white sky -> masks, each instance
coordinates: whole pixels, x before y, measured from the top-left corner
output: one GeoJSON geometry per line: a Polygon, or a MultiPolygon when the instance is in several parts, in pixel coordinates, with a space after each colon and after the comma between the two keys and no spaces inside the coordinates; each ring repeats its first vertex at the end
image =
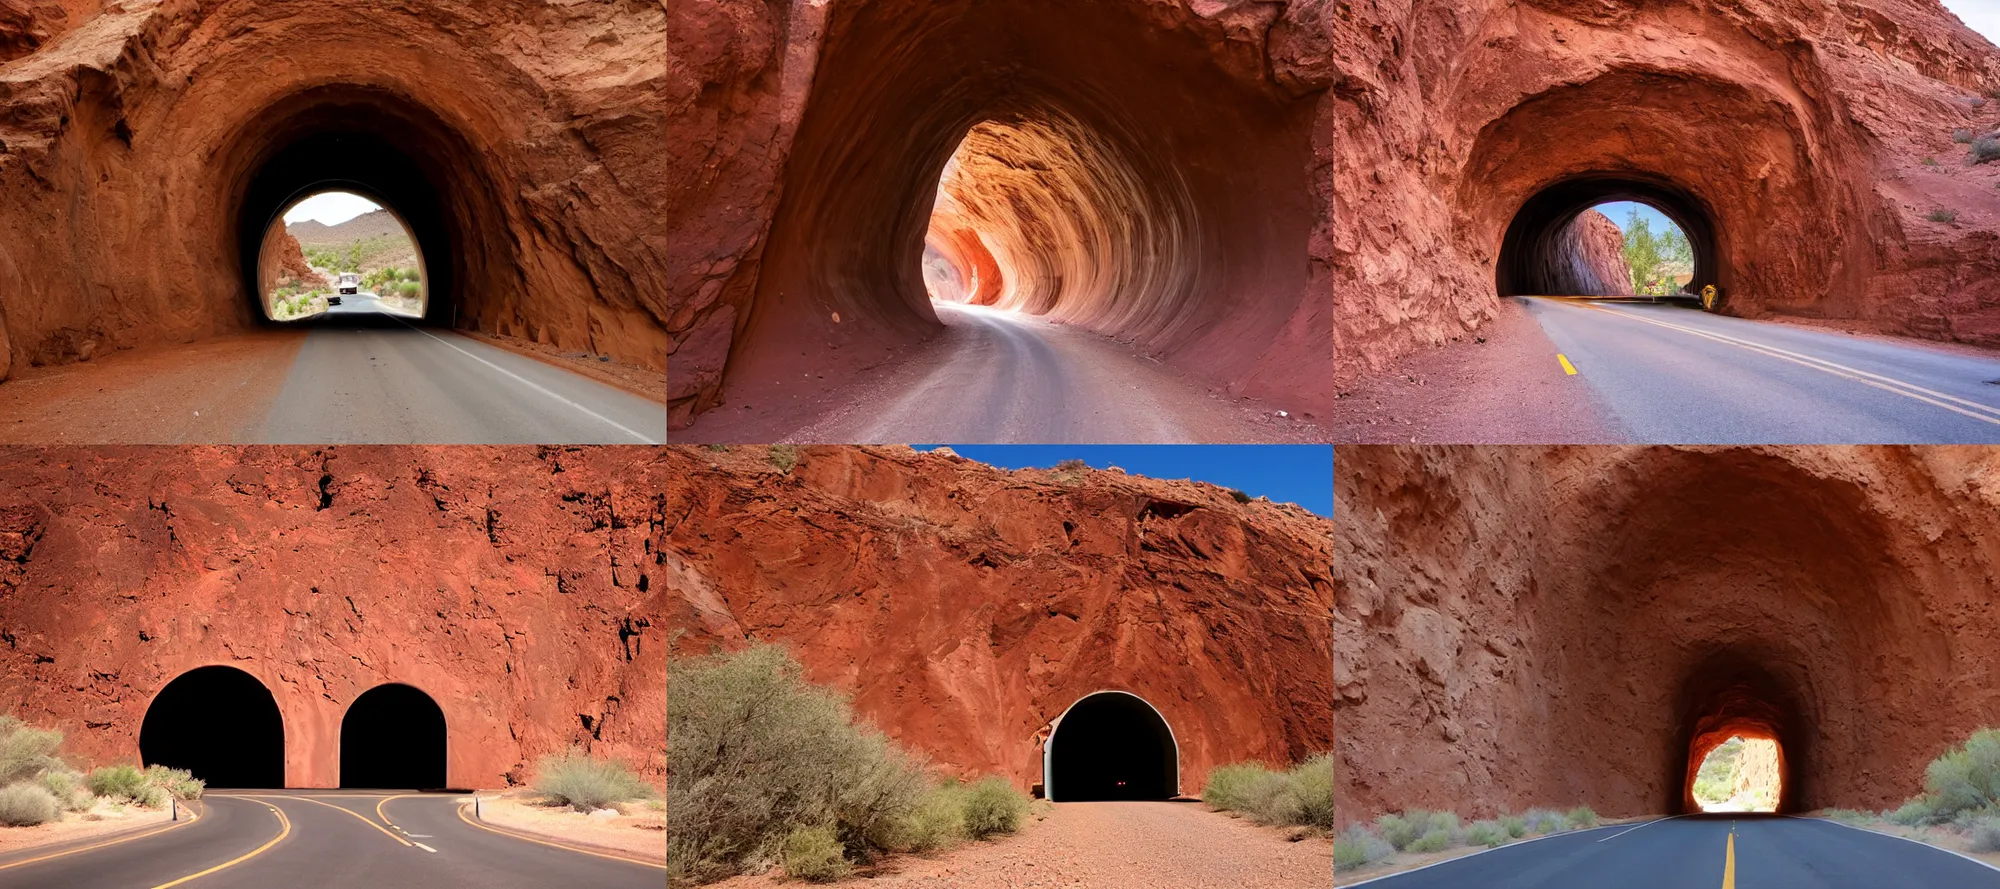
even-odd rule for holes
{"type": "Polygon", "coordinates": [[[1943,5],[1958,16],[1966,25],[1995,44],[2000,44],[2000,0],[1943,0],[1943,5]]]}
{"type": "Polygon", "coordinates": [[[314,219],[325,225],[337,225],[355,217],[381,208],[378,204],[352,193],[333,191],[314,195],[298,203],[284,215],[284,220],[288,225],[308,219],[314,219]]]}

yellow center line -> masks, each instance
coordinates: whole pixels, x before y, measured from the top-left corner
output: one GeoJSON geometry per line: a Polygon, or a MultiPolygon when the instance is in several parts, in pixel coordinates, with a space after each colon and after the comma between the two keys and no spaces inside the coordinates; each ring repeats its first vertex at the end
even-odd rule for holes
{"type": "Polygon", "coordinates": [[[1725,857],[1725,868],[1722,883],[1722,889],[1735,889],[1735,872],[1736,856],[1734,848],[1734,833],[1732,829],[1728,838],[1725,857]]]}
{"type": "Polygon", "coordinates": [[[470,804],[460,804],[457,810],[460,819],[473,827],[514,839],[563,850],[664,870],[667,866],[662,863],[610,854],[563,844],[546,841],[509,830],[503,830],[487,825],[468,817],[466,813],[470,804]]]}
{"type": "Polygon", "coordinates": [[[386,815],[383,808],[384,804],[388,801],[396,799],[423,796],[420,794],[401,794],[384,797],[377,803],[376,810],[378,816],[383,823],[393,828],[400,830],[386,815]]]}
{"type": "Polygon", "coordinates": [[[199,872],[151,888],[153,889],[168,889],[235,865],[261,854],[282,841],[290,833],[291,825],[283,812],[275,806],[268,803],[260,803],[267,806],[277,817],[281,825],[281,832],[269,841],[248,853],[239,857],[199,872]]]}
{"type": "Polygon", "coordinates": [[[2000,408],[1929,389],[1903,380],[1854,368],[1825,359],[1776,347],[1630,314],[1625,312],[1593,305],[1584,305],[1587,309],[1642,323],[1663,327],[1779,359],[1896,394],[1994,425],[2000,425],[2000,408]]]}
{"type": "Polygon", "coordinates": [[[167,824],[159,827],[89,845],[78,847],[23,860],[0,865],[0,870],[4,870],[118,844],[160,834],[170,830],[190,824],[199,819],[199,814],[190,809],[190,817],[186,820],[167,824]]]}
{"type": "Polygon", "coordinates": [[[1558,353],[1557,357],[1566,375],[1576,375],[1578,371],[1566,356],[1562,353],[1558,353]]]}
{"type": "Polygon", "coordinates": [[[269,798],[300,801],[316,804],[342,812],[359,820],[393,840],[407,847],[412,845],[411,842],[400,837],[362,815],[349,809],[303,796],[294,796],[278,795],[266,797],[262,795],[240,794],[239,796],[262,799],[269,798]]]}

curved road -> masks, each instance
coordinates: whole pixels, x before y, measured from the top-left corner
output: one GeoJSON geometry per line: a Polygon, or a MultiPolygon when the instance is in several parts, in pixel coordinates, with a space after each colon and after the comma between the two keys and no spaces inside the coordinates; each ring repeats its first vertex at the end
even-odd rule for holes
{"type": "Polygon", "coordinates": [[[1610,826],[1514,844],[1400,874],[1341,885],[1364,885],[1372,889],[1662,889],[1904,889],[2000,889],[2000,870],[1926,845],[1817,819],[1741,815],[1684,817],[1631,825],[1610,826]]]}
{"type": "Polygon", "coordinates": [[[2000,357],[1888,337],[1862,336],[1717,315],[1682,306],[1532,298],[1524,301],[1550,339],[1575,373],[1624,436],[1644,443],[2000,443],[2000,357]]]}
{"type": "Polygon", "coordinates": [[[521,889],[558,886],[656,889],[665,883],[665,867],[575,851],[505,835],[470,823],[459,815],[464,795],[403,795],[326,792],[273,791],[266,793],[217,793],[202,800],[200,816],[186,825],[0,856],[0,885],[15,889],[90,887],[97,889],[271,889],[275,887],[326,887],[330,889],[521,889]]]}

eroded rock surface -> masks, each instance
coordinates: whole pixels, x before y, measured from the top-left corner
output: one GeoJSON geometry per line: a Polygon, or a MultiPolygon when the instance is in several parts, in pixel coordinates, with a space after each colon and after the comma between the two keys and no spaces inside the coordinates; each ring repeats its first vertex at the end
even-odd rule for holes
{"type": "Polygon", "coordinates": [[[669,449],[667,553],[668,624],[682,654],[737,648],[753,640],[785,643],[802,660],[810,678],[853,694],[858,712],[950,774],[1002,774],[1024,789],[1042,780],[1042,746],[1050,723],[1081,697],[1106,689],[1135,693],[1164,715],[1178,743],[1180,792],[1198,794],[1210,768],[1238,760],[1294,762],[1333,744],[1328,634],[1332,524],[1297,507],[1238,501],[1216,487],[1103,472],[1008,472],[942,453],[919,454],[906,448],[801,448],[788,472],[789,450],[669,449]]]}
{"type": "Polygon", "coordinates": [[[56,364],[78,359],[75,343],[100,342],[120,348],[180,342],[246,327],[259,319],[257,256],[266,225],[300,189],[328,179],[387,203],[411,225],[425,253],[433,322],[601,354],[640,367],[663,368],[668,270],[675,257],[656,235],[673,156],[662,90],[665,19],[659,4],[635,0],[574,4],[510,0],[277,4],[252,0],[129,0],[116,4],[6,2],[0,5],[0,288],[14,360],[56,364]]]}
{"type": "Polygon", "coordinates": [[[2000,455],[1988,449],[1362,448],[1339,452],[1335,486],[1340,570],[1335,585],[1335,682],[1341,816],[1356,820],[1407,807],[1443,807],[1477,818],[1531,806],[1588,804],[1616,816],[1693,811],[1692,782],[1703,755],[1732,735],[1776,738],[1784,784],[1781,812],[1832,806],[1878,810],[1920,792],[1925,764],[1978,727],[2000,721],[2000,699],[1984,682],[2000,664],[1990,629],[2000,617],[2000,455]]]}
{"type": "Polygon", "coordinates": [[[337,787],[341,717],[360,694],[385,682],[411,684],[433,698],[446,715],[451,785],[490,788],[528,780],[535,758],[574,745],[627,761],[657,782],[664,778],[665,646],[659,534],[664,521],[658,450],[624,448],[569,450],[454,448],[57,449],[0,451],[0,711],[64,730],[67,750],[90,765],[137,761],[139,731],[150,701],[174,678],[199,666],[225,665],[249,672],[273,694],[284,719],[287,784],[296,787],[337,787]]]}

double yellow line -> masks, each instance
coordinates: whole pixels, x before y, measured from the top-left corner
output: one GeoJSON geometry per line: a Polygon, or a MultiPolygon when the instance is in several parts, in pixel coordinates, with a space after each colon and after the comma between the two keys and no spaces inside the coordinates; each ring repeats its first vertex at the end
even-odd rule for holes
{"type": "Polygon", "coordinates": [[[1584,302],[1583,307],[1633,321],[1673,330],[1782,360],[1889,392],[1990,424],[2000,425],[2000,408],[1940,392],[1898,379],[1781,348],[1686,326],[1644,317],[1584,302]]]}
{"type": "Polygon", "coordinates": [[[259,800],[260,804],[265,804],[277,818],[281,826],[281,830],[278,835],[250,852],[231,860],[190,875],[151,888],[153,889],[168,889],[239,864],[261,854],[277,844],[288,836],[291,829],[290,821],[278,807],[259,800]]]}

